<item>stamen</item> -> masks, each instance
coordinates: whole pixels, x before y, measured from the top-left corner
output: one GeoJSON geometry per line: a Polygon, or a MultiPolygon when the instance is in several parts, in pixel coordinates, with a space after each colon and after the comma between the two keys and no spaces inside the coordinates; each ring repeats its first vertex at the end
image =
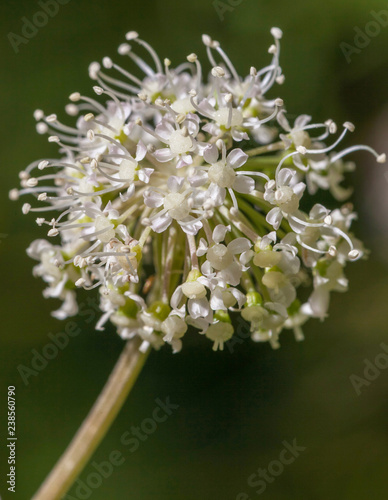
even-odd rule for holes
{"type": "Polygon", "coordinates": [[[335,155],[330,159],[330,163],[332,164],[339,160],[341,158],[356,151],[364,150],[369,152],[375,156],[378,163],[385,163],[386,161],[386,157],[385,153],[379,155],[374,149],[368,146],[364,145],[359,145],[357,146],[353,146],[346,149],[336,155],[335,155]]]}
{"type": "MultiPolygon", "coordinates": [[[[159,74],[163,73],[162,66],[159,58],[157,54],[154,50],[148,43],[141,39],[137,37],[131,39],[135,41],[135,42],[142,46],[148,51],[155,63],[157,71],[159,74]]],[[[132,38],[127,38],[128,41],[132,38]]]]}

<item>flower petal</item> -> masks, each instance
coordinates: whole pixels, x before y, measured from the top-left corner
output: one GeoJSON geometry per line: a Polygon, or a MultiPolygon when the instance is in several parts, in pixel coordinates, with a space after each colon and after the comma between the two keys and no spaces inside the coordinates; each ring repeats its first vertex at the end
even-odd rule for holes
{"type": "Polygon", "coordinates": [[[236,148],[229,153],[226,160],[228,166],[233,167],[231,168],[236,169],[240,167],[245,164],[248,158],[248,155],[241,150],[240,148],[236,148]]]}
{"type": "Polygon", "coordinates": [[[248,239],[243,237],[238,237],[240,238],[236,238],[229,243],[227,247],[233,254],[240,254],[247,251],[251,248],[252,245],[248,239]]]}
{"type": "Polygon", "coordinates": [[[213,144],[206,147],[203,154],[204,159],[207,163],[212,164],[216,163],[218,159],[219,153],[217,146],[213,144]]]}
{"type": "Polygon", "coordinates": [[[233,189],[239,193],[248,194],[252,192],[255,188],[255,182],[251,177],[244,175],[238,175],[235,179],[234,183],[233,184],[233,189]]]}

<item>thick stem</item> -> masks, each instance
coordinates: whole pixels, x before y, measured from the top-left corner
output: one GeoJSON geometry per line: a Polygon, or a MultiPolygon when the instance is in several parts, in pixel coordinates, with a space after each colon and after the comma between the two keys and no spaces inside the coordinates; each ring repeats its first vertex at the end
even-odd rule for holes
{"type": "Polygon", "coordinates": [[[127,342],[107,382],[98,398],[68,447],[38,491],[31,500],[60,500],[66,493],[82,470],[103,438],[117,415],[142,368],[147,357],[149,350],[145,353],[138,351],[142,341],[138,336],[127,342]]]}

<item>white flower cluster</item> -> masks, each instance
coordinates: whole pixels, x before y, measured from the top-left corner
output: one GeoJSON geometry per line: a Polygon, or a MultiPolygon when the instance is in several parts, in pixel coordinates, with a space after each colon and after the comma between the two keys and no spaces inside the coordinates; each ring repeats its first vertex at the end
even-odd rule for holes
{"type": "Polygon", "coordinates": [[[366,254],[361,243],[349,231],[355,216],[349,203],[331,211],[314,200],[319,190],[326,190],[342,204],[352,192],[340,184],[354,165],[343,158],[358,149],[368,150],[382,164],[386,159],[367,146],[350,147],[335,154],[334,149],[354,126],[346,121],[336,140],[337,127],[332,120],[312,125],[310,116],[300,115],[291,126],[286,118],[283,99],[265,97],[273,85],[285,81],[279,62],[281,29],[270,30],[275,42],[268,48],[273,60],[261,70],[252,67],[247,78],[241,78],[219,43],[204,34],[203,41],[211,67],[208,79],[204,83],[202,66],[194,52],[175,69],[167,58],[162,63],[153,49],[133,31],[117,51],[138,69],[133,74],[107,57],[89,67],[90,76],[95,82],[94,93],[107,98],[105,103],[73,92],[66,110],[69,115],[78,116],[75,127],[62,124],[54,114],[46,116],[40,109],[35,112],[38,133],[49,133],[49,141],[59,144],[59,158],[35,161],[20,173],[21,189],[10,191],[12,200],[28,194],[45,205],[37,207],[25,202],[22,213],[36,212],[38,226],[49,226],[48,237],[61,236],[57,246],[39,238],[29,247],[28,254],[40,263],[33,269],[47,284],[44,296],[60,298],[64,304],[53,314],[60,319],[77,314],[76,288],[99,289],[102,315],[96,327],[101,330],[109,319],[124,339],[137,335],[143,339],[142,349],[170,344],[176,353],[190,324],[213,342],[213,349],[223,349],[224,343],[233,337],[235,322],[244,319],[254,341],[268,341],[276,349],[282,328],[293,329],[298,340],[304,338],[300,326],[310,317],[323,319],[327,314],[330,292],[346,290],[345,264],[366,254]],[[45,211],[59,216],[40,217],[45,211]],[[144,52],[144,59],[135,50],[135,46],[144,52]]]}

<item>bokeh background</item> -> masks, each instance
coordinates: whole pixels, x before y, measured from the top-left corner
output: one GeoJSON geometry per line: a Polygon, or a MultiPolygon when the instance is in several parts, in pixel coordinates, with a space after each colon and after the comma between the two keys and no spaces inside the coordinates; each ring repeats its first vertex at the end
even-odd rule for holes
{"type": "MultiPolygon", "coordinates": [[[[331,118],[340,123],[348,119],[358,126],[347,144],[367,143],[388,154],[388,25],[348,62],[339,46],[343,41],[354,46],[355,26],[364,31],[367,23],[373,20],[371,11],[388,10],[388,2],[364,0],[327,0],[318,3],[299,0],[243,0],[220,19],[212,0],[151,0],[143,1],[71,0],[16,54],[8,41],[9,32],[21,34],[23,15],[30,19],[40,8],[37,1],[2,0],[0,20],[0,139],[0,206],[1,324],[0,349],[1,385],[0,497],[28,500],[69,442],[97,396],[123,346],[112,327],[97,333],[81,318],[75,319],[82,332],[26,386],[18,373],[18,365],[30,366],[33,348],[41,352],[50,332],[57,333],[65,326],[49,316],[54,304],[42,298],[43,283],[31,276],[32,261],[24,253],[31,240],[44,235],[34,223],[34,217],[21,215],[21,203],[10,203],[7,192],[18,184],[17,172],[34,159],[49,156],[53,150],[44,137],[36,135],[32,113],[36,107],[62,115],[69,94],[74,91],[89,92],[88,64],[107,55],[113,56],[128,30],[135,29],[164,56],[177,63],[193,51],[205,57],[200,35],[207,32],[220,41],[242,75],[252,66],[260,67],[269,61],[270,27],[279,25],[284,31],[281,60],[287,82],[275,91],[285,100],[289,115],[312,114],[316,122],[331,118]],[[8,493],[6,486],[6,386],[17,386],[17,494],[8,493]]],[[[90,497],[94,500],[116,499],[161,500],[231,500],[244,491],[251,500],[257,497],[246,478],[278,457],[285,439],[307,448],[260,496],[269,500],[358,500],[387,498],[388,434],[388,370],[382,370],[380,376],[357,396],[349,377],[363,374],[364,358],[372,361],[382,350],[380,344],[388,341],[388,180],[387,167],[377,165],[369,155],[357,154],[359,169],[352,179],[356,186],[354,201],[361,215],[356,230],[371,250],[370,259],[349,265],[350,292],[333,296],[330,315],[326,322],[312,321],[305,327],[306,341],[297,344],[290,334],[282,334],[280,351],[246,341],[233,352],[213,353],[207,340],[188,334],[183,352],[173,356],[168,348],[152,353],[126,405],[94,457],[97,462],[106,460],[112,450],[122,450],[126,460],[90,497]],[[120,436],[131,426],[152,415],[156,399],[168,397],[180,407],[132,455],[120,445],[120,436]]],[[[80,477],[84,480],[93,469],[89,464],[80,477]]]]}

